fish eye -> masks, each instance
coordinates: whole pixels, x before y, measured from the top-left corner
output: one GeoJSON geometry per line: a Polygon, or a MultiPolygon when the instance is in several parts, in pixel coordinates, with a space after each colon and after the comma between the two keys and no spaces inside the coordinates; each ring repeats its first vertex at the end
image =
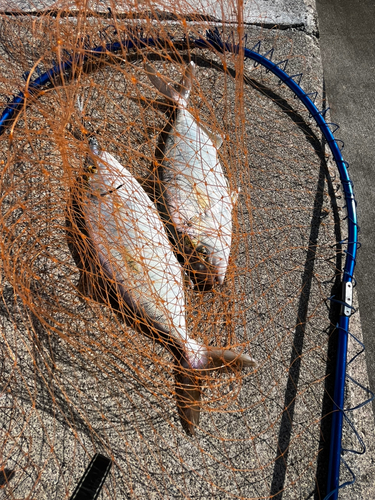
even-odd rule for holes
{"type": "Polygon", "coordinates": [[[195,271],[203,272],[206,271],[206,267],[203,263],[199,262],[198,262],[194,264],[193,267],[195,271]]]}
{"type": "Polygon", "coordinates": [[[196,247],[196,251],[201,255],[206,262],[208,262],[209,252],[207,248],[203,245],[200,245],[196,247]]]}
{"type": "Polygon", "coordinates": [[[202,245],[196,247],[197,252],[201,253],[205,255],[208,255],[208,251],[206,247],[202,245]]]}

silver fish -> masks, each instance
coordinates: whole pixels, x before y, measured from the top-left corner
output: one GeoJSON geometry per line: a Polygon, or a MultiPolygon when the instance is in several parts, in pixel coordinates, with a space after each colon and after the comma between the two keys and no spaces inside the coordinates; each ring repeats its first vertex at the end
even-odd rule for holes
{"type": "Polygon", "coordinates": [[[151,66],[145,65],[146,73],[156,89],[177,105],[177,113],[173,124],[166,135],[163,158],[159,165],[158,171],[159,181],[162,186],[162,196],[164,207],[157,206],[162,213],[165,209],[177,231],[178,235],[182,235],[182,244],[177,242],[179,250],[183,252],[191,278],[199,288],[210,289],[216,280],[221,285],[224,281],[231,247],[232,231],[232,211],[237,201],[238,193],[230,190],[218,157],[218,150],[222,143],[221,137],[214,134],[195,119],[187,109],[188,102],[195,70],[195,66],[192,61],[188,66],[178,92],[163,80],[151,66]]]}
{"type": "Polygon", "coordinates": [[[79,288],[83,294],[112,307],[122,319],[135,329],[155,339],[170,351],[175,360],[176,397],[181,423],[188,434],[192,434],[199,421],[202,370],[209,368],[224,369],[228,364],[242,367],[255,366],[254,360],[245,354],[239,354],[226,349],[203,346],[190,337],[187,332],[184,289],[181,268],[172,250],[162,222],[153,203],[135,178],[110,153],[100,150],[96,139],[90,139],[90,158],[86,166],[86,173],[78,179],[71,193],[67,209],[67,222],[68,244],[81,274],[79,288]]]}

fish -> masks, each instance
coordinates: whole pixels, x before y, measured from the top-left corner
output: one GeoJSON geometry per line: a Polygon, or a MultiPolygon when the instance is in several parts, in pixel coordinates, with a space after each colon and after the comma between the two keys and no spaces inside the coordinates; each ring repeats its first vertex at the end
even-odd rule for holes
{"type": "Polygon", "coordinates": [[[80,272],[78,289],[83,295],[105,304],[117,313],[121,320],[137,331],[158,342],[168,350],[174,360],[175,394],[178,412],[183,429],[189,435],[194,435],[200,416],[202,375],[209,370],[224,370],[230,367],[256,367],[256,362],[245,353],[238,353],[226,348],[206,346],[199,343],[188,334],[184,284],[182,269],[172,249],[162,221],[155,206],[135,177],[108,152],[101,150],[95,136],[89,139],[89,151],[84,173],[78,176],[69,196],[66,214],[67,241],[71,253],[80,272]]]}
{"type": "Polygon", "coordinates": [[[187,271],[196,289],[205,291],[211,290],[215,283],[223,285],[228,265],[232,236],[232,211],[236,205],[239,191],[230,190],[228,182],[218,157],[218,151],[222,144],[222,138],[212,132],[201,123],[197,121],[187,108],[195,72],[195,62],[190,62],[186,69],[178,91],[165,81],[151,65],[145,63],[145,71],[154,87],[177,107],[173,122],[164,131],[156,152],[157,158],[162,153],[162,157],[154,169],[154,182],[158,185],[157,206],[163,219],[167,224],[170,236],[183,260],[187,271]]]}

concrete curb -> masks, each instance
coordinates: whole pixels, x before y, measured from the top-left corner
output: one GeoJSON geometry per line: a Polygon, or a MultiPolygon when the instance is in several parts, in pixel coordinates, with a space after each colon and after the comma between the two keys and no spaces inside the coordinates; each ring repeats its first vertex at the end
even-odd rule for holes
{"type": "MultiPolygon", "coordinates": [[[[267,28],[273,28],[286,29],[291,28],[303,30],[310,34],[317,34],[317,21],[314,0],[245,0],[243,7],[243,14],[242,19],[244,24],[261,26],[267,28]]],[[[221,5],[215,0],[191,0],[187,11],[182,12],[188,18],[204,15],[206,19],[218,22],[237,23],[239,19],[238,9],[235,4],[226,1],[221,5]]],[[[73,0],[47,1],[32,2],[19,0],[0,0],[0,12],[21,12],[33,14],[40,13],[44,11],[52,11],[63,8],[72,12],[76,11],[76,4],[73,0]]],[[[103,1],[99,5],[95,2],[89,3],[87,8],[97,12],[108,13],[108,8],[115,10],[117,14],[136,13],[142,13],[142,2],[136,2],[132,3],[123,1],[114,3],[110,1],[103,1]]],[[[152,2],[155,12],[167,17],[171,12],[175,13],[179,6],[174,2],[167,1],[152,2]]]]}

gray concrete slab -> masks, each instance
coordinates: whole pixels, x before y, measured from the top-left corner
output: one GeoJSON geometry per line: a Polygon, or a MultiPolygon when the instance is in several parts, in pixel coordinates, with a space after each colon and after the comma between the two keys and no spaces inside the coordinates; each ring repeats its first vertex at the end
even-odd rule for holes
{"type": "Polygon", "coordinates": [[[374,49],[375,29],[373,21],[375,14],[375,4],[371,1],[363,1],[354,8],[352,2],[340,1],[325,2],[317,0],[321,36],[320,41],[326,86],[326,91],[330,106],[332,119],[340,124],[340,130],[335,134],[345,142],[345,157],[350,165],[350,172],[355,185],[355,193],[359,204],[358,209],[359,223],[361,230],[359,235],[362,246],[358,255],[356,274],[364,335],[367,350],[366,354],[372,391],[375,389],[375,339],[374,335],[375,323],[375,309],[373,305],[373,299],[375,276],[373,262],[373,243],[375,239],[374,210],[375,197],[373,188],[374,172],[373,166],[375,126],[374,114],[375,88],[373,83],[375,79],[375,53],[374,49]]]}
{"type": "Polygon", "coordinates": [[[36,11],[51,7],[51,6],[57,2],[45,0],[28,1],[26,0],[0,0],[0,11],[14,12],[21,11],[36,11]]]}
{"type": "MultiPolygon", "coordinates": [[[[342,456],[356,477],[355,485],[344,488],[339,495],[339,500],[354,500],[371,499],[375,497],[375,443],[374,416],[371,403],[361,408],[360,406],[369,396],[368,392],[357,385],[352,380],[347,379],[345,408],[359,408],[346,414],[356,429],[366,448],[365,454],[360,455],[346,451],[349,450],[364,451],[363,446],[349,427],[348,422],[344,422],[344,433],[342,445],[345,450],[342,456]]],[[[365,360],[363,354],[347,367],[347,374],[365,388],[369,388],[369,378],[365,360]]],[[[361,321],[363,314],[357,313],[351,317],[350,330],[360,341],[364,343],[364,335],[361,321]]],[[[350,336],[348,348],[348,363],[360,350],[358,343],[350,336]]],[[[352,480],[352,476],[342,464],[341,475],[341,483],[352,480]]],[[[356,292],[355,294],[355,307],[360,307],[356,292]]]]}

